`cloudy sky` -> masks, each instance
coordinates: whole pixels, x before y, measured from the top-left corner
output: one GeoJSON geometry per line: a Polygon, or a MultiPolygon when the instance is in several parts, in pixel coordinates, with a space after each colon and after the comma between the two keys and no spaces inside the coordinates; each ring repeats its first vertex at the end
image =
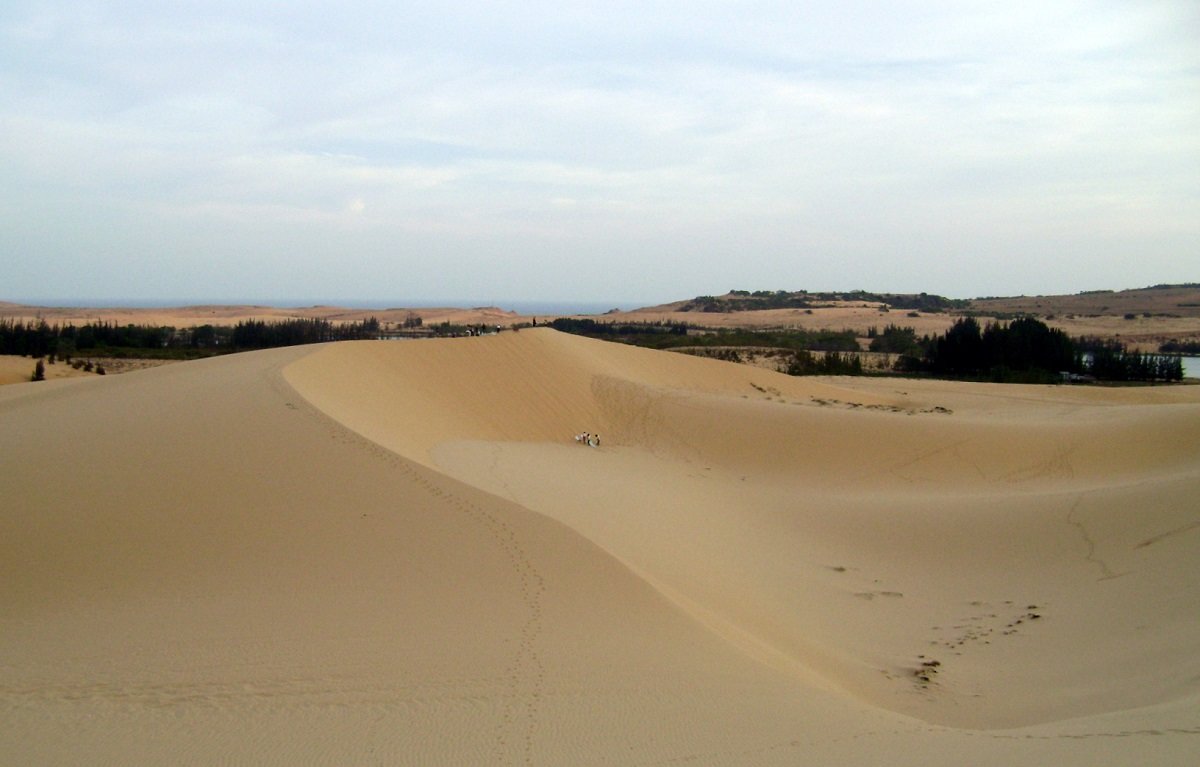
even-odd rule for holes
{"type": "Polygon", "coordinates": [[[226,0],[75,2],[5,0],[0,18],[0,299],[549,300],[652,302],[739,289],[926,291],[957,297],[1065,292],[1200,280],[1200,4],[1194,0],[833,2],[450,2],[226,0]]]}

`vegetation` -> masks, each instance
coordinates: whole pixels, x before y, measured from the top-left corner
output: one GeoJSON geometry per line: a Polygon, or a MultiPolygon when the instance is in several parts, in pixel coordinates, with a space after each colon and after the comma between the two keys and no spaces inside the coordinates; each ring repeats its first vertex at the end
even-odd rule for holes
{"type": "Polygon", "coordinates": [[[1182,360],[1179,356],[1148,354],[1129,351],[1121,344],[1111,341],[1104,341],[1093,339],[1081,339],[1080,344],[1087,359],[1087,366],[1089,373],[1099,380],[1116,381],[1180,381],[1183,377],[1182,360]]]}
{"type": "Polygon", "coordinates": [[[232,344],[235,349],[257,349],[346,340],[355,340],[375,337],[379,331],[379,321],[373,317],[360,323],[351,323],[336,325],[323,319],[291,319],[277,322],[251,321],[240,322],[233,327],[232,344]]]}
{"type": "Polygon", "coordinates": [[[877,352],[907,355],[919,355],[921,351],[921,346],[914,327],[900,327],[893,324],[888,324],[880,335],[873,327],[868,332],[868,336],[871,340],[869,347],[870,351],[877,352]]]}
{"type": "Polygon", "coordinates": [[[858,341],[853,331],[811,330],[800,329],[778,330],[721,329],[703,330],[678,322],[633,323],[629,322],[605,322],[588,319],[559,318],[551,322],[550,326],[560,331],[610,340],[616,340],[639,346],[660,349],[676,349],[684,347],[754,347],[790,350],[843,351],[858,351],[858,341]]]}
{"type": "Polygon", "coordinates": [[[1177,381],[1182,379],[1182,364],[1179,358],[1129,352],[1119,343],[1084,339],[1074,342],[1062,331],[1049,328],[1043,323],[1027,316],[1007,324],[990,323],[983,329],[974,317],[965,317],[957,321],[943,336],[923,339],[924,355],[920,358],[909,356],[901,358],[900,368],[907,371],[924,371],[940,376],[1011,382],[1050,382],[1061,380],[1063,373],[1108,381],[1177,381]]]}
{"type": "Polygon", "coordinates": [[[984,377],[999,381],[1012,380],[1036,380],[1047,377],[1056,378],[1061,371],[1071,372],[1080,370],[1080,361],[1069,338],[1064,332],[1052,329],[1034,318],[1021,318],[1008,324],[990,323],[982,330],[975,318],[967,317],[958,321],[940,338],[927,347],[926,362],[929,370],[940,375],[984,377]]]}
{"type": "Polygon", "coordinates": [[[790,308],[806,308],[834,302],[856,302],[879,303],[889,308],[930,312],[942,312],[953,309],[964,309],[968,302],[925,293],[915,294],[879,294],[860,290],[845,292],[771,291],[758,291],[732,290],[725,296],[699,296],[685,303],[679,311],[714,312],[732,312],[790,308]]]}
{"type": "Polygon", "coordinates": [[[850,353],[844,354],[837,352],[828,352],[818,357],[807,351],[796,351],[792,355],[783,371],[792,376],[805,375],[863,375],[863,369],[860,355],[850,353]]]}
{"type": "Polygon", "coordinates": [[[1160,345],[1159,351],[1163,353],[1195,355],[1200,353],[1200,341],[1182,341],[1174,339],[1160,345]]]}
{"type": "Polygon", "coordinates": [[[26,322],[0,319],[0,353],[36,357],[55,355],[67,362],[75,354],[115,357],[182,359],[237,351],[331,341],[371,338],[379,332],[379,320],[372,318],[358,323],[335,324],[322,319],[291,319],[271,322],[245,321],[231,327],[207,325],[183,329],[145,325],[119,325],[103,322],[95,322],[82,325],[51,325],[42,320],[26,322]]]}
{"type": "Polygon", "coordinates": [[[590,337],[624,341],[635,345],[653,348],[667,348],[671,346],[691,345],[687,338],[690,327],[685,323],[664,322],[624,323],[597,321],[592,319],[558,318],[549,323],[550,327],[563,332],[590,337]],[[685,339],[685,343],[674,343],[679,338],[685,339]]]}
{"type": "Polygon", "coordinates": [[[813,330],[795,329],[790,330],[706,329],[693,328],[685,323],[671,322],[636,323],[604,322],[588,319],[558,318],[549,325],[560,331],[656,349],[685,351],[690,354],[736,362],[743,362],[743,352],[775,353],[783,357],[782,370],[792,375],[861,375],[863,371],[857,338],[852,331],[813,330]]]}

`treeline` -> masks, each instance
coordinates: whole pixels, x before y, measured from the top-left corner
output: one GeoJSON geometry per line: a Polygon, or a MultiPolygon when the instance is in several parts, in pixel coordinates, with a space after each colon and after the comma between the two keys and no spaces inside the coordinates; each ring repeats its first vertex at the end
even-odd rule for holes
{"type": "Polygon", "coordinates": [[[852,353],[828,352],[822,355],[815,355],[808,351],[798,351],[792,353],[783,369],[785,373],[795,376],[820,375],[863,375],[864,372],[860,355],[852,353]]]}
{"type": "Polygon", "coordinates": [[[240,322],[232,327],[208,325],[178,329],[172,327],[94,322],[79,326],[50,324],[43,320],[31,321],[0,320],[0,354],[40,357],[51,355],[66,359],[79,355],[180,358],[238,351],[332,341],[372,338],[379,332],[379,321],[373,317],[361,322],[337,324],[321,319],[288,319],[269,322],[254,320],[240,322]]]}
{"type": "Polygon", "coordinates": [[[1123,345],[1110,341],[1097,341],[1090,339],[1081,339],[1085,366],[1090,374],[1099,380],[1116,381],[1180,381],[1183,377],[1183,364],[1180,356],[1143,353],[1127,350],[1123,345]]]}
{"type": "Polygon", "coordinates": [[[719,313],[790,308],[809,308],[834,301],[880,303],[890,308],[934,313],[966,308],[968,302],[925,293],[915,294],[878,294],[860,290],[844,292],[772,291],[759,291],[731,290],[727,296],[699,296],[690,300],[681,307],[680,311],[719,313]]]}
{"type": "Polygon", "coordinates": [[[957,321],[947,332],[926,347],[925,367],[937,375],[962,376],[980,376],[999,381],[1018,380],[1036,380],[1047,376],[1058,377],[1061,372],[1081,372],[1081,361],[1068,335],[1033,318],[1021,318],[1006,324],[989,322],[983,329],[975,318],[967,317],[957,321]]]}
{"type": "Polygon", "coordinates": [[[875,352],[913,356],[920,356],[924,353],[921,341],[917,336],[915,329],[911,327],[902,327],[892,324],[888,324],[881,333],[874,327],[869,328],[867,336],[870,340],[869,350],[875,352]]]}
{"type": "Polygon", "coordinates": [[[650,322],[646,323],[606,322],[587,319],[559,318],[550,322],[550,327],[565,332],[597,338],[620,341],[649,348],[664,349],[687,347],[756,347],[799,351],[806,350],[844,352],[857,351],[859,347],[854,331],[812,330],[801,329],[787,330],[759,330],[737,329],[700,330],[681,322],[650,322]]]}
{"type": "Polygon", "coordinates": [[[1182,362],[1178,357],[1132,352],[1119,343],[1082,339],[1075,341],[1062,331],[1050,328],[1038,320],[1026,317],[1007,323],[990,323],[982,328],[974,317],[963,317],[941,336],[923,338],[919,344],[922,351],[920,356],[910,354],[900,358],[897,368],[909,372],[924,372],[939,376],[988,380],[1000,382],[1052,382],[1060,380],[1064,374],[1075,379],[1086,377],[1104,381],[1179,381],[1183,378],[1182,362]]]}
{"type": "Polygon", "coordinates": [[[1164,353],[1183,354],[1193,355],[1200,354],[1200,341],[1182,341],[1175,339],[1162,343],[1159,348],[1159,351],[1164,353]]]}
{"type": "Polygon", "coordinates": [[[237,323],[232,330],[231,343],[235,349],[258,349],[348,340],[359,340],[377,337],[380,328],[378,320],[373,317],[358,323],[335,324],[327,320],[314,318],[276,321],[247,320],[237,323]]]}
{"type": "Polygon", "coordinates": [[[689,331],[688,323],[665,322],[623,323],[598,321],[585,318],[556,318],[549,323],[550,327],[563,332],[597,338],[605,338],[611,340],[621,340],[639,345],[657,348],[663,348],[659,341],[669,344],[671,336],[686,337],[689,331]]]}

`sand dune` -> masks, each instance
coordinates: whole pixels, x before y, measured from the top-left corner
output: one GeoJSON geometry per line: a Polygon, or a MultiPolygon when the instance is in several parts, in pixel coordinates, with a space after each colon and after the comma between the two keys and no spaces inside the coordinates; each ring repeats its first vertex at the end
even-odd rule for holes
{"type": "Polygon", "coordinates": [[[340,344],[233,355],[111,377],[17,384],[0,389],[0,488],[0,753],[8,763],[805,764],[1192,763],[1200,740],[1200,571],[1200,387],[1113,390],[983,386],[894,380],[796,379],[743,366],[529,330],[481,338],[340,344]],[[602,435],[597,450],[571,440],[584,429],[602,435]]]}

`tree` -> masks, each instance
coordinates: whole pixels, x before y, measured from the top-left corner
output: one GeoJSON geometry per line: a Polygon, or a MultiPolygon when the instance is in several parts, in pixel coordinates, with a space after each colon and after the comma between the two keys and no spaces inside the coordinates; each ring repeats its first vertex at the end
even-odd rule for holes
{"type": "Polygon", "coordinates": [[[45,366],[42,359],[38,359],[35,366],[34,372],[31,378],[32,381],[41,381],[45,380],[45,366]]]}
{"type": "Polygon", "coordinates": [[[915,328],[909,327],[900,327],[893,324],[888,324],[880,335],[873,326],[870,330],[875,333],[868,332],[868,336],[872,338],[869,348],[871,352],[879,352],[901,354],[912,354],[920,352],[920,345],[917,339],[915,328]]]}
{"type": "Polygon", "coordinates": [[[956,322],[947,333],[929,344],[926,367],[936,374],[956,376],[987,377],[997,381],[1020,381],[1031,382],[1057,379],[1060,372],[1077,372],[1083,367],[1074,342],[1061,330],[1052,329],[1036,319],[1028,317],[1018,319],[1008,324],[990,323],[982,330],[973,318],[967,317],[956,322]]]}
{"type": "Polygon", "coordinates": [[[939,373],[962,374],[977,373],[983,368],[983,346],[981,329],[978,322],[972,317],[958,319],[944,336],[936,341],[932,349],[930,363],[934,371],[939,373]]]}

